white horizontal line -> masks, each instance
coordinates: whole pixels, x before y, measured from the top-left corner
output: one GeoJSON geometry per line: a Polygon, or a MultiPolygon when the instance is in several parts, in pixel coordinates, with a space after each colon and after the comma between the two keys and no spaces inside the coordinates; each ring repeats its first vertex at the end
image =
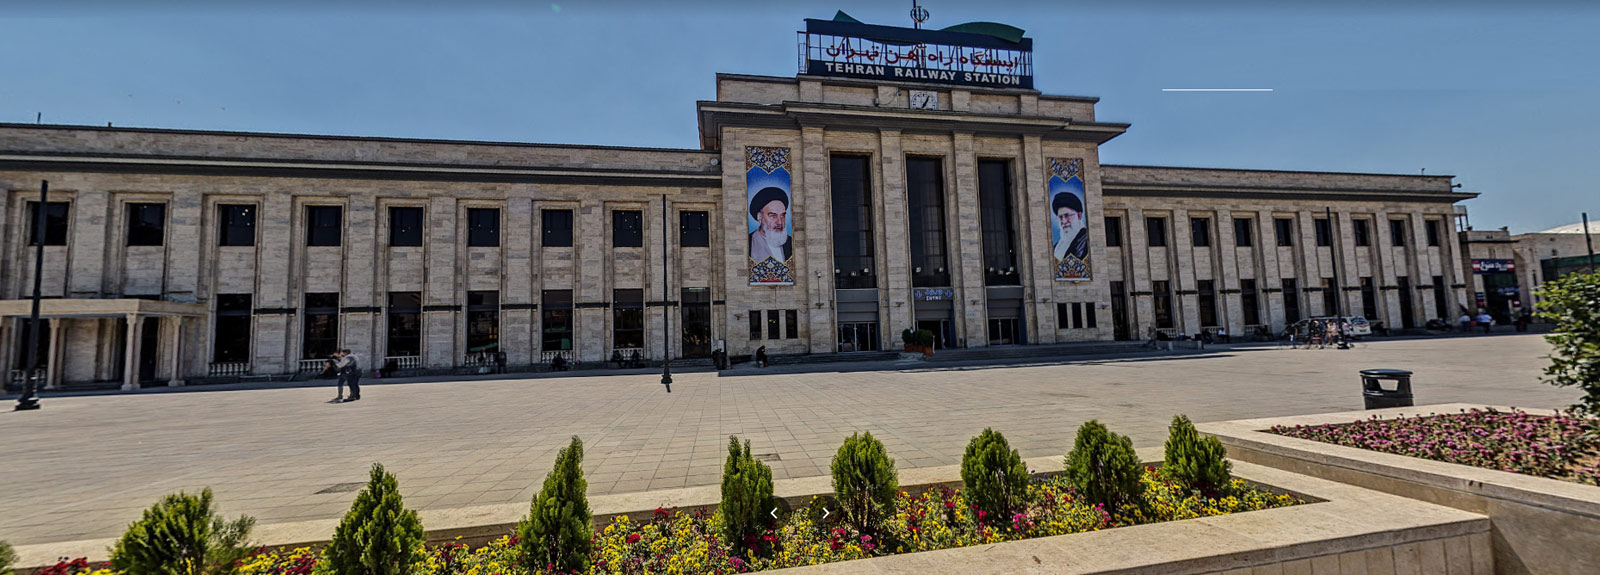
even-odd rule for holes
{"type": "Polygon", "coordinates": [[[1274,89],[1258,88],[1168,88],[1161,91],[1166,92],[1272,92],[1274,89]]]}

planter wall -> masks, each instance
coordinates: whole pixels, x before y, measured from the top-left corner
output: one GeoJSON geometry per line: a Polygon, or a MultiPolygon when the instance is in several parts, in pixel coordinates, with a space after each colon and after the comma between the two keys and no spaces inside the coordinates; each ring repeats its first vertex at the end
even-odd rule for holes
{"type": "MultiPolygon", "coordinates": [[[[1491,407],[1465,404],[1448,404],[1428,406],[1209,423],[1196,426],[1203,432],[1217,437],[1226,445],[1230,458],[1366,488],[1488,516],[1492,525],[1494,558],[1498,574],[1571,575],[1600,573],[1600,487],[1353,448],[1278,435],[1264,431],[1276,425],[1314,425],[1351,422],[1367,418],[1459,413],[1463,409],[1491,407]]],[[[1530,413],[1547,414],[1552,412],[1528,409],[1530,413]]]]}

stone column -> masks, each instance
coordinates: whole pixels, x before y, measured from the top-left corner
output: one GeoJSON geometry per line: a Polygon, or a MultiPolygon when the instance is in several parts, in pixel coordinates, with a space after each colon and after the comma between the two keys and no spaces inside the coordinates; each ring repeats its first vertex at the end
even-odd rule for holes
{"type": "MultiPolygon", "coordinates": [[[[257,272],[257,285],[252,304],[256,309],[296,307],[290,300],[290,284],[298,275],[290,271],[290,252],[304,254],[304,247],[295,245],[304,243],[304,236],[292,233],[298,207],[288,193],[268,193],[258,213],[259,234],[257,272]]],[[[290,328],[294,316],[285,314],[256,315],[254,323],[255,331],[252,341],[254,349],[251,374],[275,374],[292,372],[295,366],[288,357],[292,337],[290,328]]]]}
{"type": "Polygon", "coordinates": [[[465,249],[458,235],[458,205],[455,197],[433,197],[427,209],[427,236],[426,275],[423,298],[423,362],[427,368],[450,368],[457,365],[461,354],[457,348],[459,313],[449,307],[462,303],[456,298],[461,283],[457,278],[457,254],[465,249]]]}
{"type": "MultiPolygon", "coordinates": [[[[73,201],[73,223],[71,230],[72,257],[74,261],[90,263],[86,265],[77,265],[71,271],[67,292],[68,297],[100,297],[104,292],[106,248],[108,239],[123,240],[123,235],[111,234],[112,238],[107,237],[109,201],[107,192],[91,190],[84,190],[77,193],[73,201]]],[[[29,242],[26,236],[32,227],[26,222],[19,222],[23,246],[29,242]]],[[[24,284],[22,297],[31,296],[31,284],[24,284]]],[[[24,206],[22,219],[26,219],[27,210],[24,206]]],[[[47,274],[45,286],[49,284],[49,278],[47,274]]],[[[112,226],[119,231],[123,228],[112,226]]],[[[30,256],[34,250],[28,249],[30,256]]]]}
{"type": "Polygon", "coordinates": [[[1170,219],[1172,242],[1168,252],[1167,265],[1175,303],[1174,320],[1179,332],[1193,335],[1198,333],[1201,326],[1198,310],[1197,275],[1194,263],[1194,253],[1192,225],[1188,211],[1179,206],[1174,208],[1170,219]]]}
{"type": "Polygon", "coordinates": [[[205,243],[201,225],[204,202],[202,194],[196,191],[181,191],[173,194],[170,205],[165,296],[168,300],[192,303],[198,301],[200,265],[198,254],[215,254],[215,239],[210,246],[205,243]]]}
{"type": "MultiPolygon", "coordinates": [[[[1029,323],[1030,333],[1036,342],[1054,341],[1058,329],[1054,312],[1042,311],[1057,304],[1055,285],[1055,266],[1050,235],[1052,214],[1035,206],[1048,206],[1047,167],[1041,136],[1023,135],[1021,148],[1022,176],[1017,184],[1024,190],[1019,201],[1014,203],[1013,208],[1022,214],[1022,226],[1017,231],[1018,241],[1019,269],[1026,269],[1024,288],[1025,321],[1029,323]],[[1050,341],[1038,336],[1049,333],[1050,341]]],[[[987,326],[986,320],[980,333],[979,341],[986,340],[987,326]]]]}
{"type": "Polygon", "coordinates": [[[141,331],[142,324],[144,317],[138,314],[127,314],[126,341],[122,390],[127,391],[140,389],[139,374],[139,366],[141,331]]]}
{"type": "Polygon", "coordinates": [[[584,197],[574,215],[574,277],[576,281],[574,296],[574,355],[578,360],[586,362],[604,362],[607,358],[605,353],[609,344],[608,320],[609,308],[589,307],[584,305],[610,301],[611,284],[607,280],[606,266],[610,258],[611,241],[607,236],[609,215],[602,200],[584,197]]]}
{"type": "Polygon", "coordinates": [[[1262,306],[1260,318],[1275,333],[1281,332],[1285,326],[1285,317],[1284,294],[1281,290],[1282,284],[1281,270],[1278,257],[1279,249],[1276,238],[1276,225],[1273,211],[1269,208],[1259,210],[1256,215],[1258,224],[1257,251],[1260,255],[1263,273],[1258,276],[1257,283],[1262,306]]]}
{"type": "MultiPolygon", "coordinates": [[[[350,196],[347,211],[344,256],[346,260],[344,282],[340,299],[341,307],[367,308],[377,305],[378,267],[378,234],[376,197],[371,194],[357,194],[350,196]]],[[[349,348],[360,357],[369,358],[374,367],[381,366],[381,360],[377,360],[377,314],[369,311],[340,313],[340,348],[349,348]]]]}
{"type": "Polygon", "coordinates": [[[1126,289],[1130,298],[1130,331],[1135,339],[1149,339],[1155,326],[1154,307],[1151,278],[1149,267],[1148,229],[1142,207],[1130,206],[1125,214],[1128,219],[1128,234],[1124,239],[1124,243],[1131,256],[1128,271],[1125,275],[1126,289]]]}
{"type": "Polygon", "coordinates": [[[168,319],[166,329],[168,333],[166,337],[167,345],[170,350],[169,358],[169,376],[168,385],[174,387],[186,385],[183,379],[183,339],[184,316],[173,316],[168,319]]]}
{"type": "MultiPolygon", "coordinates": [[[[505,203],[505,224],[507,230],[527,232],[502,234],[505,259],[505,275],[501,306],[510,305],[524,306],[538,303],[534,280],[533,240],[535,233],[533,203],[530,186],[513,185],[505,203]]],[[[536,362],[532,330],[534,323],[532,309],[503,310],[501,317],[501,350],[507,353],[507,365],[526,365],[536,362]]]]}
{"type": "MultiPolygon", "coordinates": [[[[955,175],[953,193],[947,193],[956,225],[951,227],[951,252],[955,261],[950,262],[953,268],[957,293],[954,309],[956,316],[953,323],[960,327],[958,334],[970,347],[987,346],[987,297],[985,279],[985,265],[982,244],[981,209],[973,134],[969,132],[955,132],[953,138],[952,158],[955,175]]],[[[1053,342],[1055,331],[1050,329],[1048,334],[1030,334],[1035,343],[1053,342]]]]}
{"type": "Polygon", "coordinates": [[[1220,276],[1214,284],[1217,292],[1216,300],[1219,306],[1219,319],[1228,334],[1237,335],[1243,334],[1242,296],[1238,291],[1240,287],[1240,280],[1238,253],[1232,215],[1228,209],[1222,208],[1216,212],[1216,241],[1220,276]]]}
{"type": "Polygon", "coordinates": [[[64,349],[64,334],[69,322],[63,318],[40,318],[46,321],[50,328],[50,338],[48,342],[44,342],[47,347],[47,364],[45,389],[58,389],[62,387],[65,371],[63,363],[64,349]]]}
{"type": "Polygon", "coordinates": [[[880,319],[880,349],[896,349],[901,330],[913,326],[909,262],[908,204],[904,158],[900,130],[880,129],[880,166],[883,183],[882,204],[884,225],[881,232],[885,249],[881,254],[885,273],[880,284],[880,319]]]}
{"type": "Polygon", "coordinates": [[[804,279],[808,287],[809,301],[805,302],[810,353],[829,353],[835,351],[834,296],[832,253],[832,227],[831,192],[828,182],[829,157],[824,143],[824,129],[819,126],[806,126],[801,129],[802,147],[800,156],[803,174],[804,237],[806,268],[817,272],[804,279]]]}

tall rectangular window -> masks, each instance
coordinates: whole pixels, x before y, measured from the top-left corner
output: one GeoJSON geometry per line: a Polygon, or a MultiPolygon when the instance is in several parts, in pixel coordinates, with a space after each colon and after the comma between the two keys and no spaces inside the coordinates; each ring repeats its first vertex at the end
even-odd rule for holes
{"type": "Polygon", "coordinates": [[[1342,315],[1343,311],[1339,305],[1339,290],[1334,284],[1332,278],[1322,278],[1322,291],[1324,315],[1342,315]]]}
{"type": "Polygon", "coordinates": [[[1165,329],[1174,327],[1173,306],[1170,281],[1152,281],[1152,295],[1156,327],[1165,329]]]}
{"type": "Polygon", "coordinates": [[[1145,217],[1148,247],[1163,247],[1167,245],[1166,240],[1166,218],[1162,217],[1145,217]]]}
{"type": "Polygon", "coordinates": [[[1299,321],[1301,317],[1300,308],[1300,295],[1296,280],[1292,278],[1283,278],[1281,281],[1282,295],[1285,312],[1285,320],[1287,324],[1292,324],[1299,321]]]}
{"type": "Polygon", "coordinates": [[[1427,246],[1432,247],[1436,247],[1440,246],[1441,230],[1440,231],[1441,223],[1439,220],[1431,220],[1425,220],[1425,229],[1427,246]]]}
{"type": "Polygon", "coordinates": [[[249,362],[251,357],[252,321],[252,294],[218,294],[216,301],[212,362],[227,363],[249,362]]]}
{"type": "Polygon", "coordinates": [[[127,246],[161,246],[164,242],[165,214],[166,205],[162,203],[130,203],[126,205],[127,217],[127,246]]]}
{"type": "Polygon", "coordinates": [[[763,335],[762,325],[763,327],[762,315],[759,310],[751,310],[748,316],[748,331],[749,339],[754,340],[761,340],[763,335]]]}
{"type": "Polygon", "coordinates": [[[785,316],[784,320],[785,326],[785,339],[794,339],[798,338],[798,311],[793,309],[785,310],[785,316]]]}
{"type": "Polygon", "coordinates": [[[1289,247],[1294,245],[1293,237],[1294,233],[1294,220],[1291,218],[1274,218],[1274,225],[1276,240],[1276,245],[1282,247],[1289,247]]]}
{"type": "Polygon", "coordinates": [[[467,212],[468,228],[468,247],[500,247],[500,210],[496,208],[468,208],[467,212]]]}
{"type": "Polygon", "coordinates": [[[680,211],[680,247],[709,247],[710,243],[708,211],[680,211]]]}
{"type": "Polygon", "coordinates": [[[545,247],[571,247],[573,236],[573,212],[569,209],[543,209],[541,213],[542,240],[541,245],[545,247]]]}
{"type": "Polygon", "coordinates": [[[1073,329],[1081,329],[1084,327],[1083,316],[1083,304],[1080,302],[1073,302],[1071,305],[1072,323],[1073,329]]]}
{"type": "Polygon", "coordinates": [[[876,288],[875,275],[874,242],[869,161],[867,157],[836,155],[830,157],[830,166],[835,282],[835,289],[876,288]]]}
{"type": "Polygon", "coordinates": [[[1084,302],[1086,324],[1087,328],[1093,329],[1097,328],[1097,322],[1095,309],[1096,305],[1094,302],[1084,302]]]}
{"type": "Polygon", "coordinates": [[[943,287],[952,285],[946,254],[945,209],[942,164],[941,160],[929,158],[908,158],[906,162],[909,212],[908,216],[913,287],[943,287]]]}
{"type": "Polygon", "coordinates": [[[1211,245],[1210,222],[1210,218],[1206,217],[1190,218],[1191,227],[1192,245],[1195,247],[1208,247],[1211,245]]]}
{"type": "Polygon", "coordinates": [[[1332,232],[1330,220],[1326,218],[1318,218],[1313,220],[1315,233],[1315,239],[1317,247],[1326,247],[1331,246],[1332,238],[1332,232]]]}
{"type": "Polygon", "coordinates": [[[1369,320],[1376,320],[1378,316],[1377,312],[1375,283],[1373,277],[1360,277],[1360,288],[1363,310],[1363,317],[1369,320]]]}
{"type": "Polygon", "coordinates": [[[1119,216],[1105,216],[1103,228],[1104,227],[1107,247],[1122,247],[1122,218],[1119,216]]]}
{"type": "Polygon", "coordinates": [[[394,247],[419,247],[423,245],[424,231],[424,209],[420,207],[389,207],[389,246],[394,247]]]}
{"type": "Polygon", "coordinates": [[[1389,220],[1392,245],[1396,247],[1402,247],[1407,245],[1407,237],[1406,220],[1392,219],[1389,220]]]}
{"type": "Polygon", "coordinates": [[[573,349],[574,327],[572,290],[543,290],[541,296],[541,351],[564,351],[573,349]]]}
{"type": "Polygon", "coordinates": [[[1363,247],[1370,246],[1371,242],[1370,220],[1364,219],[1352,219],[1352,233],[1355,246],[1363,247]]]}
{"type": "Polygon", "coordinates": [[[256,206],[252,205],[228,204],[220,204],[218,208],[219,212],[219,246],[254,246],[255,240],[256,206]]]}
{"type": "Polygon", "coordinates": [[[422,323],[421,292],[388,292],[386,351],[387,357],[421,357],[422,323]]]}
{"type": "Polygon", "coordinates": [[[766,310],[766,325],[767,339],[771,339],[776,340],[781,338],[781,330],[779,310],[766,310]]]}
{"type": "Polygon", "coordinates": [[[1010,192],[1010,164],[1004,161],[985,160],[978,163],[980,216],[982,231],[982,244],[985,272],[985,285],[1006,286],[1021,285],[1021,278],[1016,263],[1010,192]]]}
{"type": "Polygon", "coordinates": [[[343,232],[342,217],[342,210],[340,206],[308,206],[306,213],[307,246],[340,246],[343,232]]]}
{"type": "Polygon", "coordinates": [[[1216,296],[1214,280],[1197,280],[1197,291],[1200,325],[1204,327],[1213,327],[1218,325],[1216,302],[1216,296]]]}
{"type": "Polygon", "coordinates": [[[467,352],[471,353],[486,352],[498,352],[500,311],[498,291],[467,291],[467,305],[466,310],[467,330],[466,334],[467,352]]]}
{"type": "Polygon", "coordinates": [[[644,297],[642,289],[615,289],[613,296],[613,348],[644,348],[644,297]]]}
{"type": "MultiPolygon", "coordinates": [[[[69,202],[48,202],[45,211],[44,246],[67,246],[69,202]]],[[[29,202],[27,211],[29,235],[27,240],[29,245],[38,245],[38,202],[29,202]]]]}
{"type": "Polygon", "coordinates": [[[1260,325],[1260,318],[1259,294],[1255,279],[1240,279],[1241,303],[1244,325],[1260,325]]]}
{"type": "Polygon", "coordinates": [[[328,358],[338,350],[339,328],[339,315],[340,293],[305,293],[304,298],[304,320],[302,344],[302,358],[308,359],[328,358]]]}
{"type": "Polygon", "coordinates": [[[1436,275],[1432,277],[1432,289],[1434,297],[1435,309],[1435,317],[1449,322],[1453,320],[1447,299],[1447,295],[1444,276],[1436,275]]]}
{"type": "Polygon", "coordinates": [[[1253,218],[1233,218],[1235,247],[1253,247],[1253,218]]]}
{"type": "Polygon", "coordinates": [[[1058,329],[1068,329],[1070,326],[1070,308],[1068,303],[1064,302],[1059,302],[1056,307],[1058,329]]]}
{"type": "Polygon", "coordinates": [[[634,210],[615,210],[612,212],[613,218],[613,247],[643,247],[642,211],[634,210]]]}

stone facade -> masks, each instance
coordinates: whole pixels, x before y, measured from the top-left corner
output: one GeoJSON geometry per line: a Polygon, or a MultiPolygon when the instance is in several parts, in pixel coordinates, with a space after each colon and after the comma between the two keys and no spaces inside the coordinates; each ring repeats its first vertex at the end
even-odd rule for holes
{"type": "MultiPolygon", "coordinates": [[[[458,370],[484,361],[467,341],[475,298],[492,291],[493,345],[513,367],[547,364],[555,351],[583,363],[604,363],[619,347],[624,294],[643,292],[644,358],[703,356],[719,344],[733,355],[822,353],[899,347],[902,328],[932,327],[957,348],[1142,338],[1158,325],[1152,281],[1172,286],[1172,331],[1245,330],[1240,280],[1255,280],[1261,290],[1256,324],[1279,331],[1289,318],[1278,293],[1284,278],[1300,279],[1301,318],[1330,313],[1315,294],[1335,275],[1343,313],[1361,314],[1360,277],[1374,277],[1375,317],[1399,328],[1405,306],[1416,325],[1434,315],[1437,283],[1451,306],[1466,302],[1462,257],[1449,222],[1455,203],[1473,195],[1453,192],[1450,177],[1230,170],[1100,165],[1098,147],[1129,127],[1095,120],[1093,98],[1045,95],[1031,90],[984,89],[824,78],[719,75],[716,100],[698,102],[701,149],[662,149],[0,124],[0,300],[24,299],[30,294],[33,269],[27,215],[43,180],[50,181],[50,201],[66,203],[66,241],[46,246],[42,287],[45,297],[101,299],[151,298],[219,307],[219,295],[249,295],[248,361],[233,361],[230,374],[281,374],[316,368],[307,339],[307,294],[337,294],[337,342],[367,358],[395,358],[393,294],[420,292],[420,350],[400,366],[458,370]],[[794,285],[750,286],[745,168],[747,145],[789,149],[794,285]],[[874,285],[863,289],[836,286],[832,157],[866,158],[874,285]],[[1085,281],[1056,281],[1049,172],[1052,158],[1079,160],[1091,274],[1085,281]],[[985,225],[1010,235],[1016,279],[997,283],[986,276],[985,225]],[[131,204],[165,205],[160,245],[128,245],[131,204]],[[570,350],[545,345],[552,294],[570,290],[570,350]],[[907,162],[937,162],[937,209],[914,205],[907,162]],[[1005,217],[984,219],[979,168],[1003,164],[1005,217]],[[243,205],[257,213],[248,245],[222,245],[222,207],[243,205]],[[391,245],[394,208],[421,208],[421,246],[391,245]],[[942,253],[949,285],[917,285],[918,250],[942,253]],[[471,245],[470,210],[497,209],[495,245],[471,245]],[[333,241],[311,242],[311,212],[318,207],[336,207],[341,218],[333,241]],[[571,245],[546,245],[546,210],[571,210],[571,245]],[[617,211],[641,213],[641,246],[618,246],[617,211]],[[706,213],[706,246],[685,246],[684,212],[706,213]],[[871,317],[874,336],[842,348],[840,330],[871,317]],[[1256,243],[1242,248],[1232,234],[1236,218],[1253,217],[1256,243]],[[1318,245],[1313,221],[1333,208],[1332,248],[1318,245]],[[1167,245],[1150,246],[1144,220],[1167,217],[1167,245]],[[1271,244],[1274,218],[1294,220],[1292,246],[1271,244]],[[937,213],[944,232],[938,241],[907,223],[937,213]],[[910,109],[911,90],[938,91],[936,109],[910,109]],[[1190,221],[1209,217],[1210,246],[1193,246],[1190,221]],[[1358,246],[1351,236],[1357,219],[1369,224],[1371,243],[1358,246]],[[1116,245],[1108,244],[1106,217],[1121,218],[1116,245]],[[708,331],[685,340],[685,319],[708,331]],[[1411,240],[1395,246],[1390,230],[1404,229],[1411,240]]],[[[52,317],[52,346],[52,383],[126,379],[125,318],[52,317]]],[[[217,342],[224,327],[215,314],[194,321],[166,320],[156,342],[186,359],[157,370],[157,381],[218,376],[217,342]]],[[[0,322],[0,364],[19,366],[20,319],[0,322]]]]}

